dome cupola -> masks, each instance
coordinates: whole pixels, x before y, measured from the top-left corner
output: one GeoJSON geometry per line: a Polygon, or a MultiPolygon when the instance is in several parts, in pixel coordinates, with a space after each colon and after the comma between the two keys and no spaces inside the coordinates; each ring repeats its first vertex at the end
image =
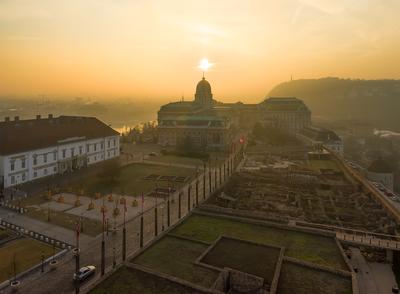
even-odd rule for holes
{"type": "Polygon", "coordinates": [[[203,77],[201,81],[199,81],[196,87],[195,99],[195,103],[196,103],[204,107],[211,107],[213,103],[213,96],[211,90],[211,86],[209,82],[203,77]]]}

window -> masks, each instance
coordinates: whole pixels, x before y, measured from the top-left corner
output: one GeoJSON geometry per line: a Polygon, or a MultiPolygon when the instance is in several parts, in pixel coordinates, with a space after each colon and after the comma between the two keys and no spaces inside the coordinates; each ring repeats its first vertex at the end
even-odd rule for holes
{"type": "Polygon", "coordinates": [[[26,175],[24,172],[22,175],[22,181],[25,181],[26,179],[26,175]]]}
{"type": "Polygon", "coordinates": [[[86,145],[86,153],[90,152],[89,151],[89,145],[86,145]]]}
{"type": "Polygon", "coordinates": [[[115,139],[113,139],[113,146],[117,145],[115,143],[115,139]]]}
{"type": "Polygon", "coordinates": [[[12,160],[10,164],[11,164],[10,168],[12,172],[15,168],[15,162],[13,161],[12,160]]]}
{"type": "Polygon", "coordinates": [[[62,152],[63,158],[67,157],[66,156],[66,149],[63,149],[62,152]]]}
{"type": "Polygon", "coordinates": [[[108,157],[110,157],[110,151],[108,151],[108,157]]]}
{"type": "Polygon", "coordinates": [[[108,140],[108,148],[110,148],[110,142],[112,141],[108,140]]]}
{"type": "Polygon", "coordinates": [[[82,146],[79,146],[79,154],[81,155],[83,151],[83,150],[82,146]]]}
{"type": "Polygon", "coordinates": [[[56,154],[58,153],[54,152],[53,155],[53,159],[55,162],[56,158],[56,154]]]}
{"type": "Polygon", "coordinates": [[[54,173],[58,172],[57,171],[57,169],[56,165],[53,169],[54,173]]]}
{"type": "Polygon", "coordinates": [[[100,146],[102,147],[100,147],[102,151],[104,148],[104,141],[103,143],[102,141],[100,146]]]}
{"type": "Polygon", "coordinates": [[[75,149],[73,146],[71,149],[71,156],[73,157],[75,154],[75,149]]]}
{"type": "Polygon", "coordinates": [[[26,164],[25,159],[22,159],[21,162],[21,167],[24,168],[25,168],[26,164]]]}
{"type": "Polygon", "coordinates": [[[15,182],[15,176],[11,176],[11,184],[14,184],[15,182]]]}
{"type": "Polygon", "coordinates": [[[38,172],[34,171],[33,176],[35,179],[37,177],[37,173],[38,172]]]}
{"type": "Polygon", "coordinates": [[[33,165],[37,165],[37,157],[35,154],[33,157],[33,165]]]}
{"type": "Polygon", "coordinates": [[[94,146],[94,151],[96,151],[97,147],[97,143],[95,143],[94,146]]]}
{"type": "Polygon", "coordinates": [[[44,171],[44,175],[47,175],[47,168],[45,168],[44,171]]]}
{"type": "Polygon", "coordinates": [[[47,161],[47,154],[44,154],[43,157],[44,163],[48,162],[47,161]]]}

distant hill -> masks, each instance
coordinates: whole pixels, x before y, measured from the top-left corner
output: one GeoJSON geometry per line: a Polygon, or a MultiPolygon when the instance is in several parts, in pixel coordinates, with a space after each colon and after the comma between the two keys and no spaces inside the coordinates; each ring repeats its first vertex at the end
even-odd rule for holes
{"type": "Polygon", "coordinates": [[[370,123],[376,127],[396,130],[400,131],[400,80],[357,80],[333,78],[323,78],[321,79],[311,79],[297,80],[281,83],[275,87],[269,92],[268,97],[273,96],[294,96],[303,100],[310,108],[314,116],[321,116],[332,119],[356,120],[361,122],[370,123]]]}

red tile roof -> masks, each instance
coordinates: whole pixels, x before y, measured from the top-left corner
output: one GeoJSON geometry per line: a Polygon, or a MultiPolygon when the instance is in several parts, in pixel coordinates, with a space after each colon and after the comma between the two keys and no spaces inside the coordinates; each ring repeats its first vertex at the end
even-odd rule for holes
{"type": "Polygon", "coordinates": [[[87,139],[92,139],[116,135],[119,135],[119,133],[101,121],[94,117],[59,116],[61,117],[11,121],[6,121],[0,122],[0,155],[12,154],[49,147],[57,145],[59,141],[76,137],[84,137],[87,139]]]}

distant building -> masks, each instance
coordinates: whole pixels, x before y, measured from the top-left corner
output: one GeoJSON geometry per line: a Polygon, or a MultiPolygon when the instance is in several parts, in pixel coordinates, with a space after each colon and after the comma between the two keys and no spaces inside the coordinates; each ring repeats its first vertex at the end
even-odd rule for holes
{"type": "Polygon", "coordinates": [[[380,183],[386,187],[389,190],[393,192],[394,190],[394,174],[392,169],[388,163],[384,160],[381,158],[377,158],[379,159],[374,160],[368,168],[367,171],[367,177],[372,181],[374,181],[380,183]]]}
{"type": "Polygon", "coordinates": [[[255,123],[257,119],[257,105],[238,103],[225,104],[214,100],[210,84],[204,77],[197,83],[194,101],[182,101],[170,103],[162,106],[158,113],[158,126],[159,144],[163,146],[171,146],[176,147],[188,140],[195,146],[211,150],[225,150],[229,148],[235,135],[235,130],[239,127],[245,127],[255,123]]]}
{"type": "Polygon", "coordinates": [[[269,126],[284,129],[291,132],[296,132],[311,125],[311,112],[302,100],[294,97],[272,97],[267,99],[260,103],[258,107],[260,114],[260,122],[265,126],[269,126]]]}
{"type": "Polygon", "coordinates": [[[319,127],[313,126],[308,126],[300,131],[297,136],[306,140],[313,145],[321,145],[343,156],[343,141],[334,131],[319,127]]]}
{"type": "Polygon", "coordinates": [[[13,120],[6,118],[0,125],[0,187],[6,188],[48,176],[70,172],[86,166],[119,156],[119,133],[99,120],[93,117],[82,117],[66,116],[54,117],[50,115],[46,118],[36,117],[36,119],[20,120],[18,116],[13,120]]]}

